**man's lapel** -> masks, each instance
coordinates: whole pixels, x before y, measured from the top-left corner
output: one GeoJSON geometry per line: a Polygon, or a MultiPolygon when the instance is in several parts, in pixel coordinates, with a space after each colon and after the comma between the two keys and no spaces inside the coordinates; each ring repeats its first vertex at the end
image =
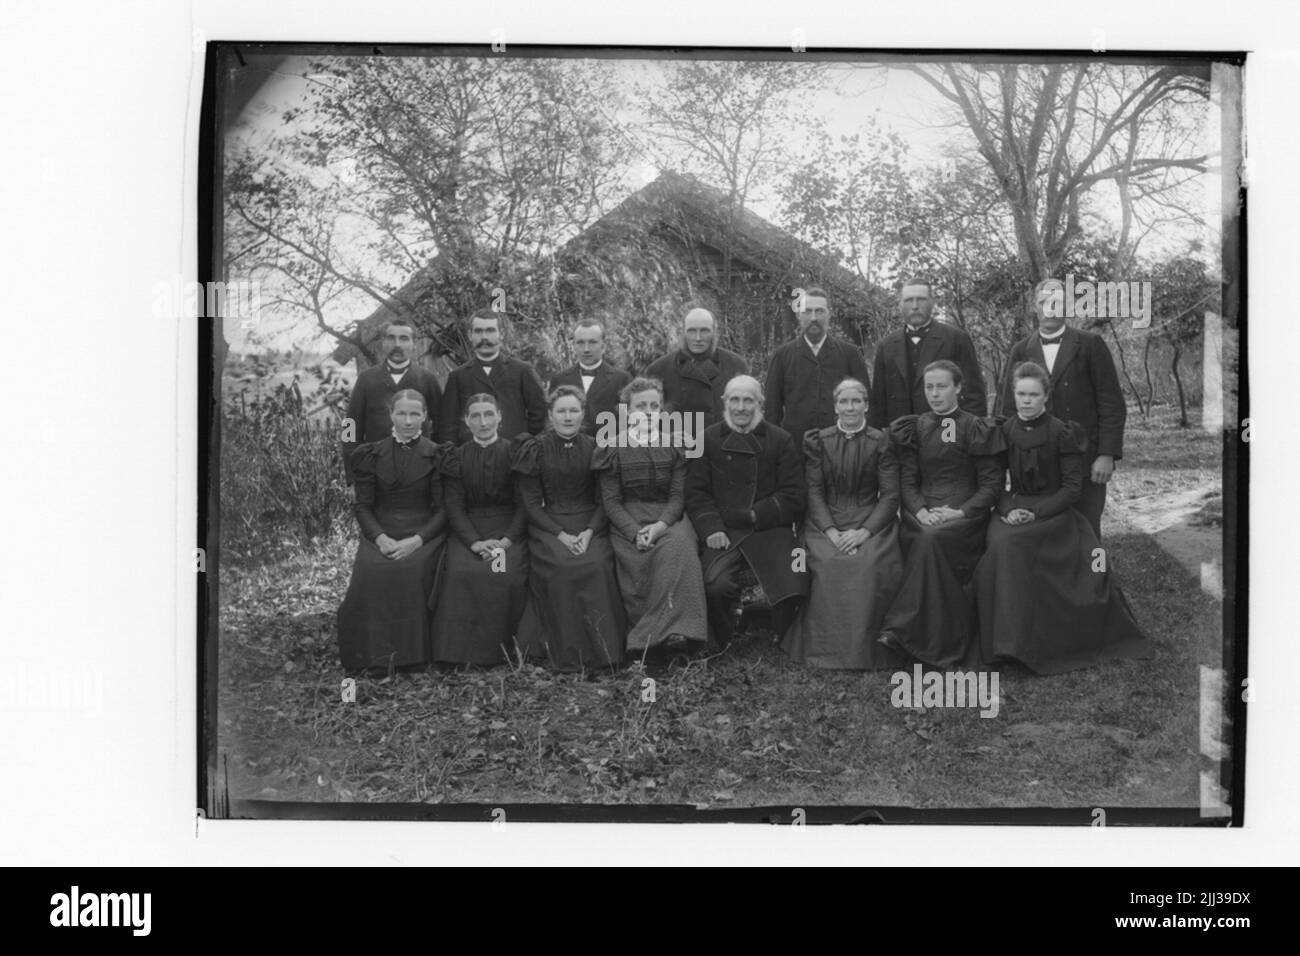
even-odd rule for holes
{"type": "MultiPolygon", "coordinates": [[[[1061,342],[1051,374],[1051,384],[1055,387],[1078,352],[1079,344],[1079,336],[1075,330],[1067,326],[1061,338],[1061,342]]],[[[1038,354],[1040,363],[1045,362],[1041,343],[1036,334],[1034,345],[1038,354]]]]}
{"type": "Polygon", "coordinates": [[[943,343],[942,334],[935,326],[933,319],[931,326],[927,331],[920,343],[916,371],[916,381],[922,381],[926,366],[937,359],[943,343]]]}
{"type": "Polygon", "coordinates": [[[909,372],[907,358],[905,337],[906,331],[894,333],[894,337],[886,341],[886,348],[892,353],[887,356],[893,360],[898,370],[900,379],[905,382],[909,382],[909,372]]]}

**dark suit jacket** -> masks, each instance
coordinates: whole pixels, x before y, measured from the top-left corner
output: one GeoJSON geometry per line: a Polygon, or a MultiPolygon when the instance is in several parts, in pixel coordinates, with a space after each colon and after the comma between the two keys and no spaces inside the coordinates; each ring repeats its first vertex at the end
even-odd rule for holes
{"type": "Polygon", "coordinates": [[[799,544],[791,526],[803,516],[807,499],[803,453],[787,431],[763,421],[750,434],[736,434],[723,420],[704,430],[702,455],[689,462],[686,487],[686,508],[704,551],[700,560],[707,576],[709,566],[726,552],[707,548],[706,537],[716,532],[726,532],[733,548],[739,548],[760,582],[769,601],[775,603],[793,595],[809,593],[809,575],[793,568],[792,549],[799,544]]]}
{"type": "MultiPolygon", "coordinates": [[[[598,427],[597,416],[602,412],[610,412],[616,415],[621,390],[631,381],[631,376],[623,370],[602,361],[586,394],[586,407],[582,432],[595,436],[598,427]]],[[[576,362],[572,367],[556,375],[549,385],[551,390],[562,385],[570,385],[582,390],[581,368],[576,362]]]]}
{"type": "MultiPolygon", "coordinates": [[[[1097,455],[1106,454],[1120,460],[1127,411],[1112,355],[1100,335],[1066,326],[1050,378],[1052,386],[1046,409],[1048,414],[1067,422],[1077,422],[1086,432],[1088,443],[1085,458],[1088,468],[1097,455]]],[[[1017,365],[1030,360],[1046,369],[1046,360],[1036,331],[1014,345],[1010,351],[997,414],[1009,417],[1016,414],[1012,376],[1017,365]]]]}
{"type": "Polygon", "coordinates": [[[899,417],[912,414],[922,414],[930,410],[924,394],[923,371],[930,362],[941,360],[953,361],[961,370],[963,377],[959,406],[981,419],[988,414],[986,393],[981,370],[973,344],[968,334],[959,328],[934,320],[920,346],[916,376],[910,380],[903,329],[898,329],[884,337],[876,350],[868,425],[882,430],[899,417]]]}
{"type": "Polygon", "coordinates": [[[423,434],[438,443],[446,440],[439,432],[439,425],[443,393],[433,373],[417,366],[412,362],[396,385],[383,363],[363,370],[358,375],[349,399],[347,417],[353,424],[353,441],[343,441],[342,448],[346,479],[350,485],[354,482],[352,462],[354,451],[361,444],[376,442],[391,435],[392,423],[388,401],[397,390],[412,389],[421,393],[426,401],[428,416],[423,426],[423,434]]]}
{"type": "Polygon", "coordinates": [[[722,398],[727,382],[736,375],[749,374],[749,363],[741,356],[724,348],[717,348],[701,362],[694,362],[684,349],[679,349],[657,359],[646,369],[645,376],[662,380],[665,390],[664,398],[667,410],[682,412],[704,412],[706,426],[722,419],[723,408],[722,398]]]}
{"type": "Polygon", "coordinates": [[[870,390],[870,378],[861,354],[857,348],[845,341],[827,335],[816,357],[801,334],[797,339],[778,348],[773,355],[764,385],[765,399],[765,414],[771,423],[785,429],[800,443],[808,430],[825,428],[835,424],[836,418],[832,394],[836,385],[845,378],[857,378],[870,390]]]}
{"type": "Polygon", "coordinates": [[[494,395],[501,405],[501,420],[498,433],[502,438],[514,439],[523,434],[540,434],[544,429],[546,417],[546,400],[540,381],[532,368],[519,360],[501,354],[491,375],[485,374],[481,362],[474,359],[453,370],[448,378],[444,392],[443,411],[440,433],[441,440],[452,442],[458,447],[473,438],[463,420],[468,400],[474,394],[485,393],[494,395]]]}

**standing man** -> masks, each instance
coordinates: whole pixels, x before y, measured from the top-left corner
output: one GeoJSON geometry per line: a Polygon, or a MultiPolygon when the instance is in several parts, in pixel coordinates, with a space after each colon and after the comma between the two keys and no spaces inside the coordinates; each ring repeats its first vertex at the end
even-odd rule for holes
{"type": "Polygon", "coordinates": [[[726,384],[724,418],[703,431],[703,454],[689,463],[686,487],[686,509],[703,547],[701,555],[710,634],[715,644],[726,647],[732,637],[741,587],[738,573],[744,563],[755,573],[772,610],[772,628],[780,638],[793,622],[800,600],[810,592],[810,578],[796,551],[800,543],[791,525],[802,518],[807,498],[804,458],[798,445],[787,431],[763,421],[763,393],[758,381],[743,374],[726,384]]]}
{"type": "Polygon", "coordinates": [[[723,412],[723,395],[727,382],[733,377],[750,373],[749,364],[742,356],[716,345],[714,316],[705,308],[691,308],[684,317],[682,343],[678,350],[658,358],[647,367],[645,376],[660,380],[664,387],[664,400],[668,410],[686,413],[704,412],[706,427],[721,419],[723,412]]]}
{"type": "Polygon", "coordinates": [[[342,449],[346,479],[349,486],[354,482],[351,463],[352,453],[359,444],[379,441],[394,431],[388,403],[394,392],[406,389],[415,390],[424,396],[428,412],[421,432],[435,441],[444,441],[435,428],[442,399],[442,391],[434,374],[414,364],[413,359],[415,350],[414,327],[408,322],[394,321],[386,325],[381,347],[384,359],[381,363],[359,372],[349,398],[342,449]]]}
{"type": "Polygon", "coordinates": [[[800,448],[806,431],[832,426],[837,422],[833,396],[834,388],[847,377],[869,384],[868,373],[860,352],[856,347],[829,334],[830,310],[826,293],[817,286],[795,291],[791,306],[799,325],[799,337],[777,349],[772,358],[765,384],[768,421],[790,433],[800,448]]]}
{"type": "Polygon", "coordinates": [[[979,418],[988,416],[987,398],[981,369],[971,337],[963,330],[932,319],[933,302],[931,285],[926,281],[908,280],[900,291],[900,313],[905,326],[885,336],[878,345],[875,355],[868,423],[872,427],[885,430],[891,422],[904,415],[921,414],[930,409],[924,393],[923,372],[932,361],[950,360],[961,369],[963,381],[959,406],[979,418]]]}
{"type": "Polygon", "coordinates": [[[575,365],[556,375],[549,385],[551,390],[563,385],[570,385],[582,389],[586,396],[586,408],[582,431],[594,437],[598,428],[598,415],[602,412],[609,412],[616,415],[620,392],[631,380],[631,376],[626,372],[603,361],[605,346],[603,325],[596,319],[581,319],[572,332],[572,346],[578,361],[575,365]]]}
{"type": "Polygon", "coordinates": [[[468,323],[468,335],[473,353],[470,360],[452,371],[446,383],[440,429],[441,437],[460,446],[472,436],[463,419],[467,402],[474,394],[487,393],[496,397],[500,405],[501,423],[498,431],[501,437],[513,439],[522,434],[541,434],[546,416],[546,400],[540,381],[531,366],[501,353],[501,321],[499,315],[488,312],[474,315],[468,323]]]}
{"type": "Polygon", "coordinates": [[[1000,393],[998,414],[1016,415],[1014,396],[1014,369],[1024,361],[1036,362],[1048,371],[1051,381],[1046,411],[1059,419],[1079,423],[1087,433],[1083,493],[1074,507],[1085,516],[1100,539],[1100,520],[1105,504],[1107,485],[1122,454],[1122,443],[1127,411],[1112,355],[1101,335],[1067,326],[1065,319],[1064,285],[1057,279],[1046,279],[1035,285],[1034,302],[1039,328],[1010,348],[1004,385],[1000,393]]]}

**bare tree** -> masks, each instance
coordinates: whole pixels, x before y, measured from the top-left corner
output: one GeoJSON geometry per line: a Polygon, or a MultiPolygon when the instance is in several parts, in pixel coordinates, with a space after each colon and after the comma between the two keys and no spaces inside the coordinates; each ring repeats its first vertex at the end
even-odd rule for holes
{"type": "Polygon", "coordinates": [[[1048,62],[1040,65],[993,63],[907,66],[951,104],[992,173],[1010,212],[1021,258],[1034,281],[1056,274],[1073,242],[1084,233],[1083,219],[1090,191],[1105,183],[1120,190],[1123,217],[1115,265],[1131,262],[1140,239],[1154,224],[1150,215],[1143,221],[1139,207],[1167,203],[1187,177],[1205,171],[1209,159],[1196,132],[1196,118],[1209,96],[1208,73],[1201,67],[1048,62]]]}

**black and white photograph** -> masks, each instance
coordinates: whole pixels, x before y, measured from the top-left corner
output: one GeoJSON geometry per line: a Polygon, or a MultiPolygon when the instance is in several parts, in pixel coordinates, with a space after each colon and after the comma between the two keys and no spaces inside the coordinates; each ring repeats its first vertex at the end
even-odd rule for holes
{"type": "Polygon", "coordinates": [[[1244,491],[1239,481],[1245,253],[1240,208],[1242,56],[992,51],[925,54],[811,50],[795,29],[785,50],[515,47],[505,34],[477,47],[219,42],[207,45],[211,209],[200,217],[200,303],[216,320],[200,363],[202,762],[204,809],[210,817],[929,823],[1226,825],[1240,814],[1242,728],[1233,722],[1244,657],[1244,491]]]}

